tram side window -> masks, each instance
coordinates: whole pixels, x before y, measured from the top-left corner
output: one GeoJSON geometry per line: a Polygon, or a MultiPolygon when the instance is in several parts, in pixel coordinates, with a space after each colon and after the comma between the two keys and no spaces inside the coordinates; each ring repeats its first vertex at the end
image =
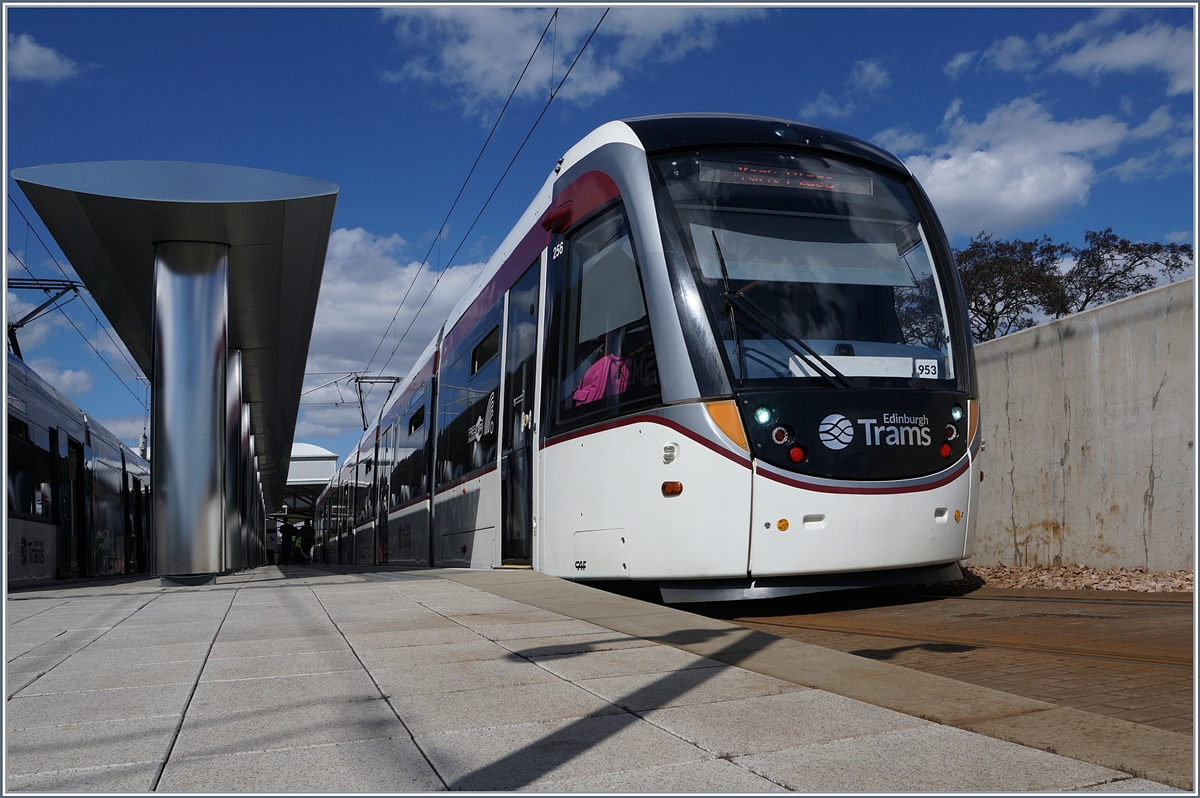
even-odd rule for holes
{"type": "Polygon", "coordinates": [[[90,572],[95,575],[109,575],[124,572],[125,544],[121,514],[121,474],[119,468],[119,454],[108,442],[99,440],[93,435],[93,443],[95,455],[92,471],[93,542],[90,551],[90,572]]]}
{"type": "Polygon", "coordinates": [[[376,482],[376,496],[385,501],[390,494],[389,481],[393,471],[393,465],[396,455],[396,427],[394,425],[389,427],[381,434],[379,442],[379,459],[375,470],[376,482]]]}
{"type": "Polygon", "coordinates": [[[426,469],[428,440],[425,418],[425,403],[426,392],[423,386],[415,396],[407,411],[396,423],[395,465],[392,472],[392,486],[391,503],[393,507],[406,503],[427,493],[426,469]]]}
{"type": "Polygon", "coordinates": [[[48,519],[52,518],[51,475],[53,461],[50,452],[32,443],[28,424],[10,415],[8,419],[9,427],[7,461],[7,477],[8,513],[13,514],[31,516],[48,519]]]}
{"type": "Polygon", "coordinates": [[[595,415],[611,415],[632,404],[642,405],[661,398],[654,348],[639,272],[625,218],[620,208],[614,208],[586,225],[571,237],[565,284],[559,379],[559,420],[564,422],[595,415]]]}
{"type": "Polygon", "coordinates": [[[357,472],[356,487],[356,501],[355,524],[362,524],[372,519],[374,485],[373,478],[373,459],[366,459],[359,464],[357,472]]]}
{"type": "Polygon", "coordinates": [[[472,336],[447,357],[448,365],[442,370],[439,384],[440,398],[437,481],[442,485],[495,462],[497,450],[497,396],[500,378],[499,330],[494,321],[484,325],[480,332],[472,336]]]}

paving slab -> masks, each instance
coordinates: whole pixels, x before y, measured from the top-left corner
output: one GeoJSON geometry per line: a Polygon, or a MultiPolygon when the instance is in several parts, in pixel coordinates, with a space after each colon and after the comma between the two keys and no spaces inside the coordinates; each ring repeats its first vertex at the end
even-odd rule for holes
{"type": "Polygon", "coordinates": [[[1158,782],[1189,788],[1193,782],[1194,745],[1193,737],[1062,706],[1052,707],[1044,711],[966,724],[966,728],[1003,740],[1008,740],[1075,758],[1084,759],[1158,782]]]}
{"type": "Polygon", "coordinates": [[[707,757],[698,749],[626,713],[551,723],[525,724],[491,729],[418,736],[414,738],[452,790],[514,790],[539,782],[584,777],[667,764],[699,761],[707,757]]]}
{"type": "Polygon", "coordinates": [[[406,646],[357,650],[357,654],[363,665],[373,672],[377,669],[397,669],[417,667],[425,668],[458,662],[494,660],[512,660],[515,655],[508,649],[490,640],[478,639],[461,642],[442,643],[420,646],[406,646]]]}
{"type": "Polygon", "coordinates": [[[789,789],[808,792],[894,792],[1059,791],[1083,788],[1125,777],[1122,773],[1092,764],[1066,759],[1018,745],[1009,745],[959,729],[938,724],[924,724],[917,727],[737,758],[733,761],[789,789]]]}
{"type": "Polygon", "coordinates": [[[73,770],[61,770],[29,774],[8,774],[6,784],[8,791],[34,791],[44,793],[79,792],[149,792],[152,788],[161,763],[134,763],[73,770]]]}
{"type": "Polygon", "coordinates": [[[147,664],[164,664],[189,661],[202,661],[210,647],[210,640],[162,645],[143,646],[128,648],[87,648],[73,655],[57,666],[55,670],[74,671],[86,671],[95,668],[102,669],[123,666],[132,667],[147,664]]]}
{"type": "Polygon", "coordinates": [[[371,679],[361,668],[346,671],[217,681],[202,681],[197,685],[188,710],[188,715],[225,712],[230,708],[253,709],[308,702],[314,703],[375,700],[379,698],[379,693],[371,679]]]}
{"type": "Polygon", "coordinates": [[[372,675],[385,695],[394,696],[442,693],[491,687],[497,687],[558,681],[557,676],[525,660],[479,660],[451,662],[434,667],[374,668],[372,675]]]}
{"type": "Polygon", "coordinates": [[[114,663],[106,667],[95,666],[82,671],[78,668],[56,668],[40,677],[36,682],[20,692],[20,696],[42,695],[79,692],[82,686],[90,690],[120,688],[134,688],[160,685],[193,684],[200,672],[202,663],[199,659],[179,662],[139,664],[114,663]]]}
{"type": "Polygon", "coordinates": [[[733,699],[763,696],[806,689],[789,682],[715,663],[713,667],[693,668],[675,672],[641,674],[582,680],[579,684],[599,696],[633,712],[642,712],[658,708],[718,702],[733,699]]]}
{"type": "Polygon", "coordinates": [[[598,632],[575,635],[510,639],[495,642],[518,656],[531,659],[545,657],[657,646],[654,642],[631,636],[604,629],[598,632]]]}
{"type": "Polygon", "coordinates": [[[391,738],[239,754],[173,759],[164,768],[157,790],[171,792],[301,792],[332,793],[357,792],[426,792],[444,789],[442,782],[410,739],[391,738]]]}
{"type": "Polygon", "coordinates": [[[719,757],[731,758],[928,725],[927,721],[822,691],[796,688],[790,685],[791,691],[771,695],[647,710],[640,713],[645,720],[719,757]]]}
{"type": "Polygon", "coordinates": [[[305,637],[289,637],[242,641],[222,642],[218,641],[213,644],[210,659],[221,659],[243,657],[254,657],[277,654],[294,654],[349,650],[349,646],[341,634],[331,631],[330,633],[305,637]]]}
{"type": "Polygon", "coordinates": [[[334,651],[290,654],[280,654],[222,659],[209,659],[200,678],[201,683],[229,680],[355,671],[360,668],[359,661],[354,652],[347,648],[334,651]]]}
{"type": "Polygon", "coordinates": [[[119,720],[161,716],[180,717],[192,688],[190,684],[165,685],[86,691],[24,697],[18,694],[6,702],[6,730],[11,734],[12,730],[93,721],[119,720]]]}
{"type": "Polygon", "coordinates": [[[194,757],[269,751],[346,742],[406,737],[408,733],[390,706],[383,700],[344,702],[325,702],[300,698],[288,704],[249,709],[226,707],[227,711],[203,714],[188,713],[172,752],[173,757],[194,757]]]}
{"type": "Polygon", "coordinates": [[[1078,792],[1110,792],[1133,793],[1182,793],[1186,791],[1166,786],[1160,783],[1138,778],[1126,778],[1079,789],[1078,792]]]}
{"type": "Polygon", "coordinates": [[[724,759],[708,759],[696,762],[622,771],[572,779],[540,781],[519,789],[523,791],[546,791],[558,793],[684,793],[717,794],[724,793],[751,794],[788,791],[784,788],[724,759]]]}
{"type": "Polygon", "coordinates": [[[392,648],[410,646],[425,646],[443,643],[469,642],[481,640],[480,635],[460,625],[448,624],[446,625],[408,631],[374,632],[348,632],[345,637],[356,650],[369,649],[392,648]]]}
{"type": "Polygon", "coordinates": [[[529,657],[543,668],[571,681],[630,675],[671,673],[692,668],[709,668],[719,664],[710,659],[665,646],[647,646],[629,648],[529,657]]]}
{"type": "Polygon", "coordinates": [[[517,724],[555,721],[622,713],[624,710],[576,685],[557,680],[530,684],[506,685],[497,687],[428,694],[391,695],[388,700],[412,734],[419,735],[503,727],[517,724]]]}
{"type": "Polygon", "coordinates": [[[36,773],[44,770],[46,761],[52,761],[58,770],[100,767],[120,763],[159,763],[165,758],[173,740],[178,722],[177,717],[170,715],[157,717],[87,723],[73,723],[24,729],[17,739],[9,741],[7,765],[10,776],[36,773]]]}

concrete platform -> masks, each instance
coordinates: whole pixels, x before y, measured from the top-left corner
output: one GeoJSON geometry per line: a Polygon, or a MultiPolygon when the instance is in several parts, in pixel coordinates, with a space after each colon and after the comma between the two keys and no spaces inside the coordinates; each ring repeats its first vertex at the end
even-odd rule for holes
{"type": "Polygon", "coordinates": [[[1193,788],[1191,737],[1062,708],[624,598],[526,570],[491,571],[265,567],[195,587],[162,587],[155,579],[11,593],[6,603],[6,787],[8,791],[363,792],[538,790],[563,792],[986,791],[1162,791],[1193,788]]]}

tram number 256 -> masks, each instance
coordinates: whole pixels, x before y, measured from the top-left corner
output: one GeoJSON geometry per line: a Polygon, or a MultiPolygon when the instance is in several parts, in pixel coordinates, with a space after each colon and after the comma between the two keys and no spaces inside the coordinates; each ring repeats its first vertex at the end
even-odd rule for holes
{"type": "Polygon", "coordinates": [[[580,571],[586,570],[587,565],[585,560],[576,560],[575,563],[575,568],[580,571]]]}

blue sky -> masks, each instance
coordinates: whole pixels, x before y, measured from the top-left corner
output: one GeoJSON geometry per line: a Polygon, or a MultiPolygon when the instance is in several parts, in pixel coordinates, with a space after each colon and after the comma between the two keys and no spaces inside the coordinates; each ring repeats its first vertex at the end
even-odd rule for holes
{"type": "MultiPolygon", "coordinates": [[[[1084,231],[1108,228],[1131,240],[1194,242],[1194,12],[1192,6],[1114,8],[715,8],[614,6],[469,237],[467,229],[605,8],[564,7],[536,56],[425,268],[422,261],[490,129],[554,8],[32,8],[6,7],[7,169],[51,163],[130,159],[207,161],[270,169],[326,180],[341,186],[308,366],[310,388],[368,364],[408,286],[417,280],[399,318],[402,332],[443,269],[440,285],[402,342],[393,328],[381,351],[397,350],[386,373],[402,374],[525,207],[560,155],[587,132],[609,120],[648,114],[699,111],[751,113],[803,120],[871,140],[898,154],[922,181],[958,247],[977,231],[1082,244],[1084,231]]],[[[26,361],[126,440],[135,443],[145,421],[135,375],[85,306],[87,298],[66,305],[66,313],[111,365],[112,371],[58,312],[21,330],[26,361]]],[[[353,394],[343,383],[306,394],[295,438],[345,453],[361,432],[353,394]]],[[[64,268],[66,262],[9,177],[7,273],[62,277],[14,207],[14,200],[64,268]]],[[[39,298],[9,291],[6,311],[16,315],[39,298]]]]}

